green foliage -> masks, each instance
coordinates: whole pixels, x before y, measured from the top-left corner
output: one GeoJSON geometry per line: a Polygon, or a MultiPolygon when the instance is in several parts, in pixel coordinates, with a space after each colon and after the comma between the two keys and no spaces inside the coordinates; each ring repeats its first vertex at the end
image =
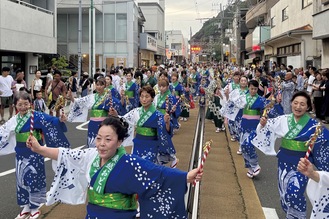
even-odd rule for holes
{"type": "Polygon", "coordinates": [[[67,60],[65,56],[61,56],[58,58],[54,58],[51,60],[52,64],[52,66],[54,66],[58,69],[60,69],[58,70],[64,69],[69,65],[67,60]]]}

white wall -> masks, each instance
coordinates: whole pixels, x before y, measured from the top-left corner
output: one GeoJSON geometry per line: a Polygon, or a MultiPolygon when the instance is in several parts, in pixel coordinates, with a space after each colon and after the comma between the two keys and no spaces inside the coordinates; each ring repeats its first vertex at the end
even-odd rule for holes
{"type": "Polygon", "coordinates": [[[43,12],[9,1],[0,0],[0,50],[18,51],[40,53],[56,53],[57,47],[57,43],[53,25],[56,18],[54,15],[43,12]]]}
{"type": "Polygon", "coordinates": [[[271,9],[271,15],[272,19],[275,15],[275,22],[276,26],[271,29],[271,36],[272,38],[281,34],[287,31],[302,27],[303,26],[308,25],[308,24],[312,26],[313,24],[313,20],[312,16],[313,12],[313,5],[311,5],[303,9],[302,8],[302,1],[300,0],[279,0],[271,9]],[[288,7],[288,19],[282,21],[282,10],[287,7],[288,7]]]}

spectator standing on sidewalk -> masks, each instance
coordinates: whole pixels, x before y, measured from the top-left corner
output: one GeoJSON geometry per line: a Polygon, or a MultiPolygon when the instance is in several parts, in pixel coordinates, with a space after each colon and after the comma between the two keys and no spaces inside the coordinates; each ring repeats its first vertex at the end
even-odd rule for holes
{"type": "MultiPolygon", "coordinates": [[[[67,91],[66,87],[63,81],[61,81],[61,77],[62,75],[60,71],[59,70],[55,70],[54,74],[54,78],[52,82],[46,88],[46,94],[45,92],[46,99],[49,95],[51,91],[52,93],[52,99],[48,107],[49,107],[49,114],[53,116],[55,104],[59,95],[62,95],[66,100],[66,95],[67,91]],[[49,86],[51,86],[50,91],[48,91],[49,86]]],[[[59,117],[60,115],[60,110],[58,110],[54,113],[56,113],[56,117],[59,117]]]]}
{"type": "Polygon", "coordinates": [[[42,88],[43,82],[41,78],[41,71],[39,70],[38,69],[35,73],[35,77],[32,82],[31,87],[31,95],[33,100],[37,99],[36,98],[36,93],[41,91],[42,93],[42,88]]]}
{"type": "Polygon", "coordinates": [[[323,101],[323,91],[319,89],[323,81],[322,80],[322,76],[321,74],[317,72],[315,75],[315,79],[313,83],[313,94],[312,92],[313,101],[316,117],[317,118],[323,120],[324,118],[325,117],[321,116],[323,101]]]}
{"type": "Polygon", "coordinates": [[[0,90],[1,104],[0,111],[1,117],[0,124],[2,124],[5,122],[4,117],[4,109],[8,103],[9,107],[9,120],[12,116],[13,112],[13,99],[12,82],[14,81],[11,75],[9,75],[10,71],[10,68],[8,67],[3,67],[2,70],[2,74],[0,77],[0,90]]]}
{"type": "Polygon", "coordinates": [[[285,80],[281,83],[280,88],[282,92],[282,100],[281,104],[283,108],[284,114],[289,114],[292,112],[291,109],[291,99],[295,90],[295,85],[292,79],[293,75],[291,71],[288,71],[285,75],[285,80]]]}
{"type": "Polygon", "coordinates": [[[321,90],[324,91],[324,95],[322,111],[321,115],[323,118],[322,122],[326,124],[328,124],[329,123],[326,119],[325,121],[325,117],[329,117],[329,70],[327,69],[323,74],[323,78],[324,82],[323,83],[320,87],[321,90]]]}

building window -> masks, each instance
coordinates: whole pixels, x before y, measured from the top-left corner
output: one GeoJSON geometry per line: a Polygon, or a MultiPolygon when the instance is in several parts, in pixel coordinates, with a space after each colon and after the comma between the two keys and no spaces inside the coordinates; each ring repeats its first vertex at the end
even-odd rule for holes
{"type": "Polygon", "coordinates": [[[275,23],[275,17],[272,17],[271,20],[271,28],[275,27],[276,26],[275,23]]]}
{"type": "Polygon", "coordinates": [[[321,3],[325,5],[329,4],[329,0],[321,0],[321,3]]]}
{"type": "Polygon", "coordinates": [[[119,40],[127,40],[127,14],[117,14],[117,20],[116,27],[117,25],[116,32],[116,39],[119,40]]]}
{"type": "Polygon", "coordinates": [[[302,0],[302,9],[305,8],[313,3],[313,0],[302,0]]]}
{"type": "Polygon", "coordinates": [[[287,7],[283,9],[282,12],[282,21],[286,20],[287,18],[288,20],[288,7],[287,7]]]}

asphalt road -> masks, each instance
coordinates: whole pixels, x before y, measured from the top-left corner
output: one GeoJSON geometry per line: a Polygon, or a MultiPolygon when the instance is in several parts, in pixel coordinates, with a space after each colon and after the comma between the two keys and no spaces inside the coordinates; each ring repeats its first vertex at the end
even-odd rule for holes
{"type": "MultiPolygon", "coordinates": [[[[15,173],[13,170],[15,167],[15,157],[14,153],[9,155],[1,156],[0,173],[0,192],[1,196],[0,201],[0,213],[1,211],[0,219],[11,219],[15,218],[21,209],[17,204],[16,197],[16,182],[15,173]],[[6,171],[10,171],[8,175],[6,171]]],[[[81,123],[66,123],[68,130],[66,135],[72,145],[72,149],[86,144],[87,138],[86,140],[87,131],[81,130],[77,130],[75,127],[81,123]]],[[[50,186],[54,175],[51,166],[51,161],[46,161],[47,188],[48,191],[50,186]]]]}

